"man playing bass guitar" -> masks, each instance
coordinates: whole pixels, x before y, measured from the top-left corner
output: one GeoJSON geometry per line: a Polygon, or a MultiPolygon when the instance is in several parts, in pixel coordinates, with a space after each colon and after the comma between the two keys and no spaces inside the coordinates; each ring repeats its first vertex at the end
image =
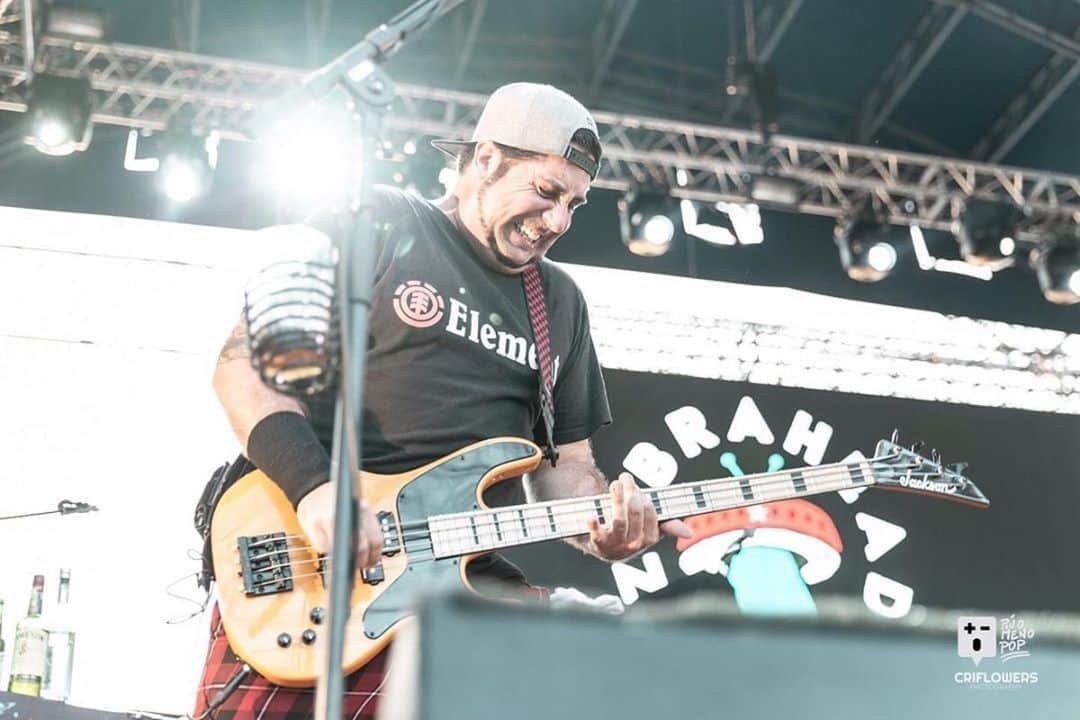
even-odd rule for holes
{"type": "MultiPolygon", "coordinates": [[[[471,141],[437,141],[436,146],[456,158],[460,178],[453,192],[436,205],[406,193],[380,187],[376,192],[377,258],[371,310],[363,416],[363,470],[387,475],[419,467],[469,444],[497,436],[532,438],[557,448],[557,463],[546,461],[527,478],[526,495],[536,501],[610,493],[613,512],[570,543],[607,562],[628,559],[667,535],[690,536],[690,529],[678,519],[659,524],[655,510],[626,472],[610,485],[593,460],[589,437],[611,418],[602,375],[592,342],[584,297],[565,271],[543,256],[566,231],[596,177],[602,153],[594,118],[576,99],[551,86],[517,82],[500,88],[489,98],[471,141]],[[529,283],[546,310],[548,343],[538,343],[527,297],[529,283]],[[539,391],[544,364],[550,372],[553,437],[547,438],[539,391]]],[[[330,391],[303,403],[265,387],[251,364],[242,320],[222,349],[212,383],[247,459],[279,486],[294,505],[300,525],[316,550],[325,554],[331,545],[333,490],[328,481],[334,393],[330,391]]],[[[216,718],[252,715],[267,719],[309,717],[313,712],[314,690],[280,687],[254,674],[213,711],[216,718]]],[[[350,718],[373,718],[386,671],[385,649],[346,679],[345,708],[350,718]]],[[[196,716],[234,674],[241,661],[232,652],[215,611],[209,655],[198,694],[196,716]]],[[[510,594],[536,592],[513,565],[495,555],[470,564],[471,573],[499,582],[510,594]]],[[[383,536],[374,513],[361,503],[358,567],[376,566],[383,551],[383,536]]]]}

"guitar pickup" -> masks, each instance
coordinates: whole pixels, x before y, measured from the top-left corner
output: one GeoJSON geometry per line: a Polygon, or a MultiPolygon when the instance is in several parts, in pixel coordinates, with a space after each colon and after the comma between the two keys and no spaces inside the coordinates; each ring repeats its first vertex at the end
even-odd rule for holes
{"type": "Polygon", "coordinates": [[[361,578],[364,583],[370,585],[376,585],[384,581],[385,577],[382,564],[379,563],[372,567],[361,571],[361,578]]]}
{"type": "Polygon", "coordinates": [[[398,553],[401,549],[393,513],[386,511],[380,511],[376,516],[379,523],[383,539],[383,547],[382,554],[385,556],[392,556],[398,553]]]}

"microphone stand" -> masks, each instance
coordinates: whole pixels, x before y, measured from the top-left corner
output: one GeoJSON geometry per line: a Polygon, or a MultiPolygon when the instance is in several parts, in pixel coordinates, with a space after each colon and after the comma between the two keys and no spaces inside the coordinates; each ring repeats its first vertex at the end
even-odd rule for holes
{"type": "MultiPolygon", "coordinates": [[[[342,717],[344,684],[342,668],[345,628],[349,617],[359,523],[358,501],[362,448],[363,383],[365,376],[368,323],[375,259],[370,173],[361,167],[355,174],[350,193],[351,232],[345,233],[346,245],[338,248],[337,291],[342,353],[330,475],[336,479],[335,518],[329,577],[328,628],[326,673],[318,685],[316,699],[316,716],[328,720],[338,720],[342,717]]],[[[303,93],[309,99],[323,98],[339,88],[345,91],[361,145],[363,162],[373,161],[384,114],[396,96],[394,83],[379,65],[402,47],[403,41],[458,5],[464,0],[419,0],[367,35],[363,41],[309,76],[304,83],[303,93]]]]}
{"type": "Polygon", "coordinates": [[[97,511],[97,507],[84,502],[76,502],[68,500],[63,500],[58,503],[56,510],[35,512],[4,516],[0,516],[0,521],[20,519],[58,514],[64,515],[97,511]]]}

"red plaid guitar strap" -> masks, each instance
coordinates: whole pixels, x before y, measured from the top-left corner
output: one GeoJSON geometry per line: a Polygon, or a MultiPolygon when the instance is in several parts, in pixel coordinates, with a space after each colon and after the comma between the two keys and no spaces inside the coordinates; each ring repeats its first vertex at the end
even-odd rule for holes
{"type": "Polygon", "coordinates": [[[528,307],[530,320],[536,345],[540,375],[539,402],[547,436],[547,444],[545,455],[554,467],[558,458],[558,452],[554,439],[554,423],[553,378],[548,321],[542,286],[537,264],[528,265],[522,276],[524,289],[528,307]]]}

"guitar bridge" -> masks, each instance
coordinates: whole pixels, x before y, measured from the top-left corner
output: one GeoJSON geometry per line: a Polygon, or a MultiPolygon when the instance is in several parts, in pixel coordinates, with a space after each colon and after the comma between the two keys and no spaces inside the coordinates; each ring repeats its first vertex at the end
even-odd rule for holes
{"type": "Polygon", "coordinates": [[[239,536],[237,542],[244,588],[247,597],[253,597],[288,592],[293,590],[292,571],[289,559],[289,549],[284,531],[283,532],[254,536],[239,536]]]}

